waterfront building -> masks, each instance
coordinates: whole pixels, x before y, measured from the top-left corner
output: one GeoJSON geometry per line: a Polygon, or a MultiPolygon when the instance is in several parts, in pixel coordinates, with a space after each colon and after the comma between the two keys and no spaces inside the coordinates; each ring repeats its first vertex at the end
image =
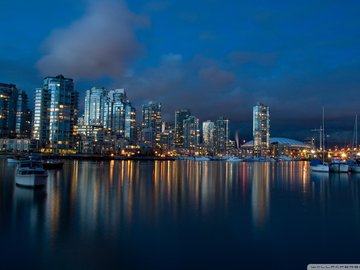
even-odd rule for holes
{"type": "Polygon", "coordinates": [[[146,129],[147,138],[146,141],[152,145],[156,147],[159,147],[162,128],[161,111],[161,103],[157,103],[149,102],[149,103],[142,106],[142,130],[146,129]],[[152,132],[151,136],[147,133],[152,132]],[[151,138],[151,141],[148,140],[151,138]]]}
{"type": "Polygon", "coordinates": [[[208,120],[202,123],[202,131],[203,137],[202,135],[203,140],[203,144],[204,146],[207,150],[212,152],[214,145],[214,139],[215,127],[215,123],[209,120],[208,120]]]}
{"type": "Polygon", "coordinates": [[[37,88],[35,92],[35,96],[33,130],[33,138],[39,141],[39,147],[44,148],[48,151],[67,150],[73,149],[75,145],[75,141],[77,117],[78,93],[74,88],[73,79],[65,78],[62,74],[55,77],[45,77],[42,88],[37,88]]]}
{"type": "Polygon", "coordinates": [[[0,83],[0,138],[4,138],[15,137],[15,131],[16,111],[16,106],[18,90],[14,84],[10,84],[0,83]]]}
{"type": "Polygon", "coordinates": [[[176,148],[183,148],[184,146],[184,120],[186,120],[191,114],[190,110],[188,109],[180,109],[175,112],[175,131],[174,144],[176,148]]]}
{"type": "Polygon", "coordinates": [[[185,148],[191,151],[195,151],[198,150],[200,139],[199,119],[194,116],[190,115],[192,116],[187,117],[183,122],[184,145],[185,148]]]}
{"type": "Polygon", "coordinates": [[[0,138],[30,138],[31,128],[31,112],[28,108],[28,98],[26,92],[17,88],[15,84],[10,84],[0,83],[0,138]]]}
{"type": "Polygon", "coordinates": [[[266,156],[269,154],[270,122],[269,106],[259,103],[257,105],[253,107],[253,141],[254,155],[259,156],[266,156]]]}
{"type": "Polygon", "coordinates": [[[100,88],[92,87],[91,89],[87,90],[86,91],[85,97],[84,116],[84,124],[87,125],[104,125],[104,108],[107,95],[107,90],[104,88],[100,88]]]}
{"type": "Polygon", "coordinates": [[[16,137],[19,138],[30,138],[31,136],[31,112],[29,108],[28,107],[28,97],[25,91],[21,90],[19,90],[17,96],[17,103],[15,129],[16,137]]]}
{"type": "Polygon", "coordinates": [[[104,106],[104,119],[103,117],[104,128],[111,130],[113,134],[120,138],[124,138],[128,140],[132,141],[136,140],[136,112],[135,108],[131,104],[131,103],[127,98],[126,93],[124,89],[113,89],[108,91],[106,100],[104,106]]]}
{"type": "Polygon", "coordinates": [[[230,137],[229,128],[229,120],[224,118],[225,117],[219,117],[219,118],[215,123],[215,131],[214,135],[215,149],[216,154],[222,155],[227,154],[227,152],[229,145],[229,135],[230,137]]]}

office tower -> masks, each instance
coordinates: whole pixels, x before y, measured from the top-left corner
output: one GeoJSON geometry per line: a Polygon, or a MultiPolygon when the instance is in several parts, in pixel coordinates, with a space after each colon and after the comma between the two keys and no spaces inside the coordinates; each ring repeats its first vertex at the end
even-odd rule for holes
{"type": "Polygon", "coordinates": [[[200,135],[199,123],[199,119],[194,116],[190,115],[192,116],[187,117],[183,122],[184,143],[184,147],[188,149],[189,150],[193,151],[197,149],[199,145],[200,135]]]}
{"type": "Polygon", "coordinates": [[[110,130],[114,134],[121,138],[125,138],[131,140],[136,140],[136,112],[135,108],[131,104],[131,103],[127,98],[126,93],[124,89],[113,89],[108,91],[104,105],[103,119],[104,127],[110,130]]]}
{"type": "Polygon", "coordinates": [[[180,148],[184,147],[184,131],[183,124],[184,120],[188,118],[191,114],[190,110],[188,109],[180,109],[175,112],[175,136],[174,143],[176,148],[180,148]]]}
{"type": "Polygon", "coordinates": [[[37,88],[35,92],[35,102],[33,132],[33,138],[39,140],[39,147],[44,147],[55,151],[63,149],[72,149],[74,145],[74,138],[76,130],[77,114],[78,92],[75,91],[73,79],[65,78],[62,74],[55,77],[45,77],[42,88],[37,88]]]}
{"type": "Polygon", "coordinates": [[[16,116],[15,131],[17,139],[18,138],[30,138],[31,134],[31,112],[28,108],[28,97],[24,90],[19,90],[17,95],[16,116]]]}
{"type": "Polygon", "coordinates": [[[10,84],[0,83],[0,138],[11,138],[15,137],[15,129],[16,115],[17,105],[16,107],[17,100],[18,90],[14,84],[10,84]]]}
{"type": "Polygon", "coordinates": [[[85,98],[84,119],[84,124],[87,125],[104,125],[103,121],[104,119],[104,109],[105,103],[107,96],[107,90],[104,88],[99,88],[94,87],[90,88],[92,89],[86,90],[85,98]]]}
{"type": "Polygon", "coordinates": [[[270,127],[270,122],[269,107],[261,103],[257,103],[257,105],[253,107],[253,135],[254,151],[254,155],[259,156],[264,156],[268,155],[269,149],[269,141],[270,135],[269,131],[270,127]]]}
{"type": "MultiPolygon", "coordinates": [[[[153,146],[159,146],[160,140],[160,136],[162,128],[161,111],[161,103],[157,103],[149,102],[149,103],[142,106],[142,130],[146,129],[148,134],[149,131],[153,132],[152,133],[151,138],[151,142],[153,146]]],[[[146,137],[150,138],[149,135],[146,137]]]]}
{"type": "Polygon", "coordinates": [[[203,140],[203,144],[209,151],[214,145],[214,137],[215,127],[215,123],[209,120],[208,120],[204,122],[203,121],[202,128],[203,140]]]}
{"type": "Polygon", "coordinates": [[[215,132],[214,136],[215,144],[215,150],[217,154],[226,154],[228,149],[229,143],[229,120],[222,117],[218,117],[220,118],[215,122],[215,132]]]}

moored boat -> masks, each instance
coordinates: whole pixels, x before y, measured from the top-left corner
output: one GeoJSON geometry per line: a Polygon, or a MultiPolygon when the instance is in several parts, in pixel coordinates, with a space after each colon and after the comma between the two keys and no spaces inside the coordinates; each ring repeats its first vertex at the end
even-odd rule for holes
{"type": "Polygon", "coordinates": [[[329,171],[329,165],[326,163],[319,160],[312,160],[310,163],[310,170],[313,172],[323,172],[328,173],[329,171]]]}
{"type": "Polygon", "coordinates": [[[35,160],[30,158],[29,160],[24,160],[19,162],[16,172],[15,177],[15,181],[17,185],[19,185],[29,187],[37,187],[46,185],[48,173],[47,175],[47,173],[44,169],[40,160],[35,160]]]}
{"type": "Polygon", "coordinates": [[[334,161],[336,162],[332,162],[329,166],[329,170],[330,172],[341,173],[348,173],[349,171],[349,165],[344,162],[338,161],[334,161]]]}

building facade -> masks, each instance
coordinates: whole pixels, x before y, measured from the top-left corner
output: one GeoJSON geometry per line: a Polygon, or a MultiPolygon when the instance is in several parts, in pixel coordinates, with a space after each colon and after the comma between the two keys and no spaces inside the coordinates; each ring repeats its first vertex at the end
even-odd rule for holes
{"type": "Polygon", "coordinates": [[[161,103],[157,103],[149,102],[149,103],[142,106],[142,130],[146,129],[146,133],[152,132],[152,135],[147,135],[147,138],[151,138],[151,144],[155,147],[159,147],[160,145],[160,140],[162,129],[161,107],[161,103]]]}
{"type": "Polygon", "coordinates": [[[191,115],[183,121],[184,139],[184,147],[189,150],[191,151],[195,151],[198,149],[200,141],[199,119],[194,116],[191,115]]]}
{"type": "Polygon", "coordinates": [[[253,138],[254,156],[266,156],[269,154],[270,146],[269,142],[270,134],[270,114],[268,106],[257,102],[257,105],[253,107],[253,138]]]}
{"type": "Polygon", "coordinates": [[[74,149],[75,141],[77,117],[78,93],[74,88],[73,79],[65,78],[62,74],[55,77],[45,77],[42,88],[37,88],[35,94],[35,98],[33,128],[33,138],[38,140],[38,148],[45,148],[49,151],[54,151],[66,149],[74,149]]]}
{"type": "Polygon", "coordinates": [[[100,88],[92,87],[91,89],[87,90],[86,91],[85,97],[84,116],[84,124],[87,125],[104,125],[104,108],[107,95],[107,90],[104,88],[100,88]]]}
{"type": "Polygon", "coordinates": [[[184,146],[185,139],[184,138],[184,120],[186,120],[191,114],[190,110],[188,109],[180,109],[175,112],[175,133],[174,142],[175,148],[183,148],[184,146]]]}
{"type": "Polygon", "coordinates": [[[215,127],[215,123],[209,120],[208,120],[202,123],[202,132],[203,144],[205,148],[209,151],[212,151],[214,146],[214,139],[215,127]]]}
{"type": "Polygon", "coordinates": [[[31,112],[28,107],[28,98],[26,92],[17,88],[15,84],[10,84],[0,83],[0,138],[30,138],[31,128],[31,112]]]}
{"type": "Polygon", "coordinates": [[[229,126],[229,120],[224,118],[225,117],[219,117],[219,119],[215,121],[215,127],[214,142],[215,150],[216,154],[223,155],[227,154],[227,151],[229,147],[229,139],[230,135],[229,126]]]}

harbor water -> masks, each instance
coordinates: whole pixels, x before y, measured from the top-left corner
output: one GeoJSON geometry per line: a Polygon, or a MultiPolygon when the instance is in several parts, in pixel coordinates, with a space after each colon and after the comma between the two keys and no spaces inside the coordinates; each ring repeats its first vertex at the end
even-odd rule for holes
{"type": "Polygon", "coordinates": [[[307,264],[324,263],[360,263],[360,174],[341,174],[311,173],[307,162],[261,162],[255,163],[216,161],[105,161],[101,162],[66,160],[62,170],[50,170],[46,187],[38,189],[21,188],[14,184],[15,165],[7,163],[5,159],[0,159],[0,252],[2,269],[278,269],[306,269],[307,264]]]}

